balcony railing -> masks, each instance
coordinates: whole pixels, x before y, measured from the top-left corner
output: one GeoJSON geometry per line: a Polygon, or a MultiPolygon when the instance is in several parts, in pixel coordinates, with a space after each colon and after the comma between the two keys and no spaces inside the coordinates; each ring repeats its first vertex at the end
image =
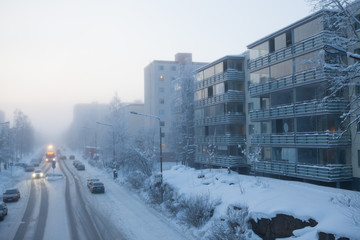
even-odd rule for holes
{"type": "Polygon", "coordinates": [[[250,97],[254,97],[273,92],[290,88],[293,88],[297,86],[309,84],[316,82],[324,81],[334,77],[334,76],[338,75],[328,70],[324,71],[320,69],[313,69],[297,73],[294,76],[292,75],[287,76],[272,80],[273,81],[268,81],[264,83],[256,84],[251,84],[249,87],[250,97]]]}
{"type": "Polygon", "coordinates": [[[258,68],[262,68],[271,64],[291,58],[292,56],[307,52],[314,49],[319,48],[325,45],[330,35],[326,32],[322,32],[309,38],[295,44],[289,47],[281,49],[277,51],[261,57],[249,61],[249,70],[252,72],[258,68]]]}
{"type": "Polygon", "coordinates": [[[201,81],[196,82],[195,86],[195,90],[202,89],[200,88],[208,87],[220,82],[228,80],[233,80],[244,81],[245,79],[245,77],[244,72],[241,72],[234,69],[228,69],[226,72],[220,73],[216,75],[212,76],[201,81]]]}
{"type": "Polygon", "coordinates": [[[227,93],[220,95],[216,95],[212,97],[205,99],[199,100],[194,103],[195,108],[197,107],[201,107],[211,105],[228,102],[244,102],[245,100],[245,93],[242,91],[229,90],[227,93]]]}
{"type": "Polygon", "coordinates": [[[213,144],[217,144],[234,145],[246,143],[245,142],[246,135],[238,135],[236,136],[213,136],[199,137],[195,137],[195,143],[201,145],[213,144]]]}
{"type": "Polygon", "coordinates": [[[318,133],[312,132],[307,133],[301,132],[287,134],[260,134],[251,136],[251,144],[263,146],[288,146],[307,147],[311,146],[322,147],[348,146],[352,143],[349,134],[342,132],[332,132],[319,132],[318,133]]]}
{"type": "Polygon", "coordinates": [[[322,181],[327,182],[348,181],[352,179],[352,167],[347,165],[339,165],[341,164],[333,165],[312,165],[302,164],[290,163],[283,161],[260,161],[252,163],[252,171],[256,173],[257,172],[295,177],[305,179],[322,181]]]}
{"type": "Polygon", "coordinates": [[[204,154],[196,154],[195,157],[195,161],[196,163],[212,165],[212,166],[227,167],[235,167],[246,166],[246,159],[242,157],[238,156],[216,156],[216,155],[212,157],[207,156],[204,154]]]}
{"type": "Polygon", "coordinates": [[[208,117],[200,119],[196,119],[195,122],[195,126],[208,125],[224,124],[224,125],[228,124],[245,123],[245,114],[243,113],[229,113],[224,116],[208,117]]]}
{"type": "Polygon", "coordinates": [[[286,105],[278,106],[273,108],[262,110],[255,110],[250,112],[250,116],[252,121],[259,121],[271,119],[287,118],[297,116],[318,115],[329,114],[340,113],[344,112],[347,108],[349,103],[344,100],[329,100],[325,102],[319,101],[312,101],[297,103],[294,105],[286,105]]]}

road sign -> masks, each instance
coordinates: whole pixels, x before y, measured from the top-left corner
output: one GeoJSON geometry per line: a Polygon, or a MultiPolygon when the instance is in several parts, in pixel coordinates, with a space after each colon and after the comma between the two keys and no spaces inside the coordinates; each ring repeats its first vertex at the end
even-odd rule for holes
{"type": "Polygon", "coordinates": [[[52,161],[52,167],[53,169],[56,168],[56,161],[52,161]]]}

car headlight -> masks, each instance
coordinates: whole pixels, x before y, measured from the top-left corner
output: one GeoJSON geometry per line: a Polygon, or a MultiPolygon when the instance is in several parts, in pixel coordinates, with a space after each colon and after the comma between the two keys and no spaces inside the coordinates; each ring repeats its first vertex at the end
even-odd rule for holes
{"type": "Polygon", "coordinates": [[[43,173],[40,173],[40,177],[43,177],[43,173]]]}
{"type": "Polygon", "coordinates": [[[35,179],[36,175],[35,172],[34,174],[33,172],[32,177],[34,177],[35,179]]]}

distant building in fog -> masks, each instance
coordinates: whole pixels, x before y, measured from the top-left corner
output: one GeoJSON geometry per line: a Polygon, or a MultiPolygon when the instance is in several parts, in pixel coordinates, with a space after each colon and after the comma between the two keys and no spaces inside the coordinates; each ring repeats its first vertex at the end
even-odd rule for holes
{"type": "MultiPolygon", "coordinates": [[[[198,64],[193,62],[192,61],[192,53],[177,53],[175,56],[175,61],[165,61],[155,60],[145,67],[144,72],[144,101],[145,106],[144,112],[147,114],[158,116],[161,120],[163,136],[162,143],[163,141],[163,148],[164,160],[173,160],[175,157],[175,150],[171,146],[171,127],[172,113],[171,104],[173,97],[174,91],[172,87],[172,81],[176,80],[179,73],[179,67],[182,64],[198,64]]],[[[145,123],[148,128],[152,127],[155,133],[159,132],[159,124],[158,120],[147,117],[144,117],[145,123]]]]}

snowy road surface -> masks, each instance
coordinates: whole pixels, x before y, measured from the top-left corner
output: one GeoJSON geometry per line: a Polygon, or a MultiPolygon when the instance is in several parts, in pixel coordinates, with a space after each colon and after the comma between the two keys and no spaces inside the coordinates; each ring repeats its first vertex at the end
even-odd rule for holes
{"type": "Polygon", "coordinates": [[[124,239],[128,240],[137,239],[155,240],[168,239],[192,239],[192,237],[182,232],[174,225],[157,212],[144,204],[137,196],[113,181],[109,176],[85,163],[86,171],[78,171],[74,168],[71,160],[59,160],[54,170],[49,163],[42,163],[41,167],[45,172],[62,174],[62,177],[52,181],[43,179],[31,179],[31,173],[22,173],[16,186],[20,189],[22,196],[18,202],[8,203],[9,214],[0,224],[0,239],[13,239],[17,240],[24,239],[50,239],[54,240],[61,239],[124,239]],[[91,194],[87,187],[86,182],[88,177],[98,177],[105,185],[105,194],[91,194]]]}

